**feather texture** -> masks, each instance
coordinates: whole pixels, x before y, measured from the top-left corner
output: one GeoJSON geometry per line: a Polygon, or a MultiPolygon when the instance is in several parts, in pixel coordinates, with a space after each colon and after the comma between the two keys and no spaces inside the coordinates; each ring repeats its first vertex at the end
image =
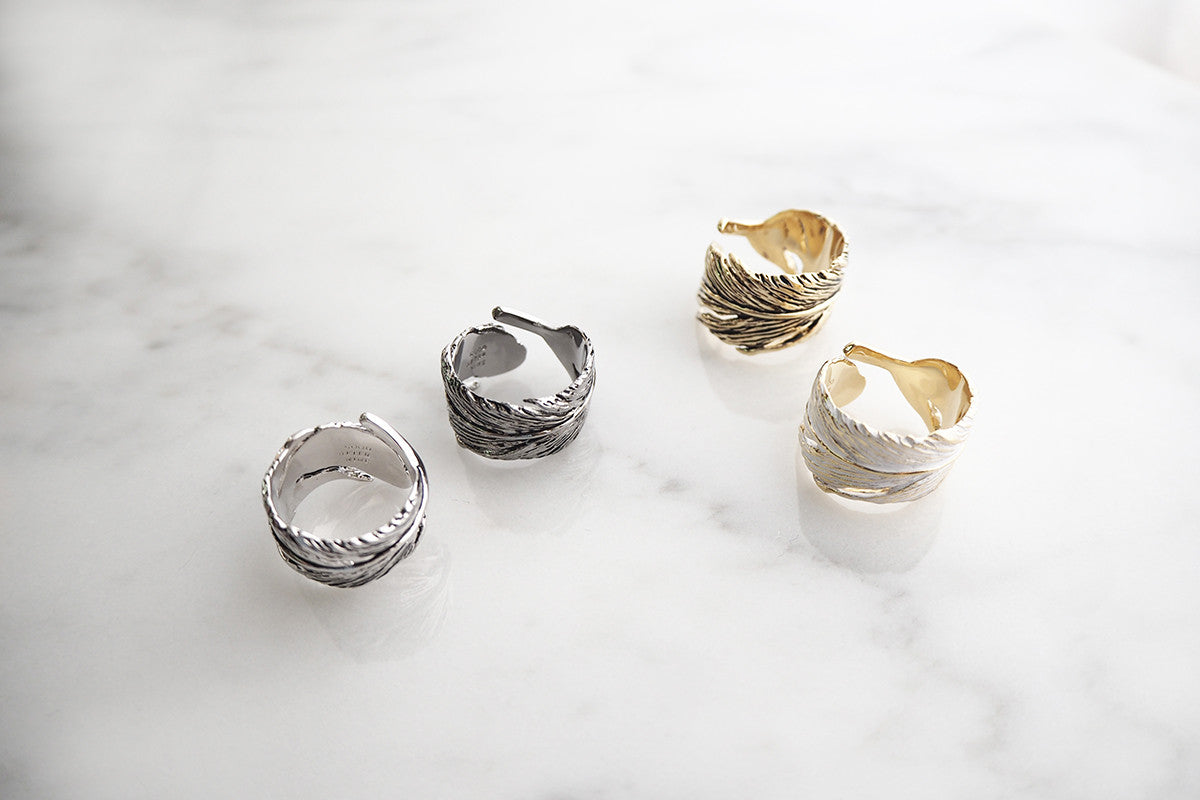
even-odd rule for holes
{"type": "Polygon", "coordinates": [[[472,328],[463,332],[444,349],[442,356],[442,374],[451,426],[460,445],[486,457],[505,460],[537,458],[560,451],[577,437],[586,419],[590,395],[595,383],[594,351],[589,340],[584,336],[586,355],[581,372],[566,388],[552,396],[528,399],[518,404],[491,399],[477,393],[462,381],[454,367],[455,359],[467,336],[479,333],[483,328],[472,328]]]}
{"type": "Polygon", "coordinates": [[[848,498],[876,503],[891,503],[919,499],[934,490],[943,481],[963,448],[973,426],[973,413],[970,407],[954,425],[920,436],[902,435],[879,430],[850,416],[832,401],[826,380],[830,361],[819,370],[812,387],[800,433],[802,455],[817,485],[825,491],[848,498]]]}
{"type": "Polygon", "coordinates": [[[842,284],[846,251],[828,269],[791,275],[749,272],[735,256],[726,253],[712,244],[706,254],[704,277],[698,293],[698,300],[702,308],[696,317],[718,338],[745,353],[754,353],[785,348],[805,338],[819,327],[842,284]]]}
{"type": "MultiPolygon", "coordinates": [[[[346,588],[360,586],[383,576],[417,547],[424,528],[428,490],[427,477],[419,458],[404,439],[396,434],[400,449],[410,455],[403,457],[405,472],[413,477],[412,489],[405,503],[388,522],[377,529],[352,538],[330,539],[318,537],[291,524],[280,511],[288,505],[279,506],[272,487],[277,485],[277,473],[284,484],[299,482],[304,476],[295,476],[292,460],[303,446],[316,436],[325,438],[343,429],[378,435],[364,424],[349,422],[337,422],[298,432],[287,440],[270,465],[264,477],[261,493],[270,528],[281,556],[294,569],[306,577],[332,586],[346,588]]],[[[353,470],[356,474],[372,479],[365,471],[353,470]]]]}

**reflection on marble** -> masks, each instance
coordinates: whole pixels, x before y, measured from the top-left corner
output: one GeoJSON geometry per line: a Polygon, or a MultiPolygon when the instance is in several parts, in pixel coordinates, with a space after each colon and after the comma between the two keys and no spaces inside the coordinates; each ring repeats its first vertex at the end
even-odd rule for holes
{"type": "MultiPolygon", "coordinates": [[[[0,798],[256,797],[755,798],[827,797],[1124,798],[1200,796],[1200,497],[1194,486],[1200,395],[1200,88],[1093,39],[1061,32],[1018,5],[743,2],[730,4],[256,1],[11,0],[0,5],[0,398],[0,798]],[[795,463],[797,429],[816,368],[850,341],[963,365],[977,398],[979,425],[944,486],[917,505],[868,517],[819,493],[795,463]],[[420,453],[430,477],[428,520],[419,549],[378,583],[350,592],[310,584],[280,562],[257,493],[269,460],[288,433],[368,408],[390,421],[420,453]],[[597,347],[598,381],[584,432],[565,452],[529,464],[495,464],[458,449],[448,423],[437,358],[447,342],[500,303],[585,329],[597,347]],[[793,206],[837,218],[855,247],[837,303],[820,333],[789,351],[746,359],[718,343],[693,319],[704,254],[720,216],[760,218],[793,206]]],[[[553,357],[494,383],[498,393],[562,384],[553,357]]]]}
{"type": "Polygon", "coordinates": [[[496,528],[519,533],[552,533],[569,531],[575,527],[585,507],[585,495],[594,490],[593,479],[600,457],[600,447],[585,425],[583,432],[564,451],[538,459],[519,461],[501,461],[483,458],[461,447],[458,452],[466,479],[478,507],[496,528]]]}
{"type": "Polygon", "coordinates": [[[945,495],[936,491],[921,500],[890,505],[879,505],[848,500],[824,492],[815,484],[803,458],[801,446],[796,444],[796,470],[799,501],[799,529],[814,547],[833,562],[863,573],[904,572],[916,566],[932,547],[938,536],[945,495]]]}
{"type": "Polygon", "coordinates": [[[339,650],[356,661],[390,661],[412,654],[432,641],[445,620],[450,599],[449,587],[450,561],[447,549],[440,541],[422,543],[413,554],[394,567],[385,578],[367,585],[357,592],[337,592],[313,582],[294,582],[294,594],[301,599],[328,634],[339,650]]]}
{"type": "MultiPolygon", "coordinates": [[[[334,589],[308,580],[294,581],[296,591],[341,650],[359,661],[393,659],[411,652],[431,641],[445,618],[448,601],[449,553],[442,543],[424,536],[414,552],[395,566],[387,575],[356,591],[334,589]]],[[[339,480],[317,488],[298,505],[292,523],[318,537],[330,539],[351,537],[375,529],[389,521],[407,500],[410,487],[397,487],[379,480],[367,482],[339,480]]]]}
{"type": "Polygon", "coordinates": [[[817,368],[840,349],[830,351],[831,342],[819,331],[803,344],[786,350],[748,356],[721,342],[698,321],[695,325],[697,355],[704,369],[712,390],[729,412],[765,421],[795,420],[798,408],[802,416],[810,385],[817,368]]]}

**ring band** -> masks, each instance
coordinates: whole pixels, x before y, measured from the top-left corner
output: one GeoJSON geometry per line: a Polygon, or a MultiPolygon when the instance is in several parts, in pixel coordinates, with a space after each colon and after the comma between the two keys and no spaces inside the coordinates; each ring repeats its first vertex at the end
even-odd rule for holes
{"type": "Polygon", "coordinates": [[[269,524],[283,559],[298,572],[311,579],[336,587],[357,587],[381,577],[416,548],[424,526],[429,483],[421,459],[405,439],[379,417],[365,412],[358,422],[337,422],[297,432],[285,442],[263,477],[262,494],[269,524]],[[388,522],[375,530],[347,539],[324,539],[291,524],[298,506],[314,489],[337,478],[363,481],[380,480],[401,488],[412,486],[405,503],[388,522]]]}
{"type": "Polygon", "coordinates": [[[495,376],[513,370],[525,360],[526,350],[502,324],[491,324],[468,328],[447,345],[442,354],[442,371],[450,422],[459,445],[488,458],[507,460],[539,458],[559,451],[575,439],[584,424],[595,379],[594,352],[590,339],[575,326],[552,327],[543,322],[497,306],[492,313],[494,320],[537,334],[545,341],[571,378],[571,383],[556,395],[526,400],[518,405],[488,398],[475,391],[476,378],[495,376]]]}
{"type": "Polygon", "coordinates": [[[855,344],[847,344],[843,358],[827,361],[819,370],[813,384],[800,434],[802,455],[816,483],[822,490],[848,498],[878,503],[887,503],[916,500],[933,491],[945,478],[968,438],[973,423],[972,394],[966,378],[957,367],[939,359],[923,359],[908,363],[855,344]],[[922,436],[901,435],[876,429],[851,417],[842,408],[860,395],[866,383],[853,361],[883,368],[891,374],[904,397],[924,420],[929,433],[922,436]]]}
{"type": "Polygon", "coordinates": [[[812,211],[786,210],[758,224],[721,220],[718,225],[719,232],[745,236],[757,252],[783,270],[785,275],[749,272],[735,256],[726,253],[716,244],[710,245],[706,254],[705,272],[697,297],[702,308],[696,317],[717,337],[747,355],[789,347],[817,331],[840,288],[848,258],[848,244],[838,225],[812,211]]]}

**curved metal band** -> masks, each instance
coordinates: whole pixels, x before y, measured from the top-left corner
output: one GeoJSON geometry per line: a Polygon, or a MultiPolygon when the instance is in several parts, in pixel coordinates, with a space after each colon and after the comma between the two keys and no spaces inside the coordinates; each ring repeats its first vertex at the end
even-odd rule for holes
{"type": "Polygon", "coordinates": [[[788,347],[817,331],[842,284],[843,272],[848,261],[848,244],[838,225],[811,211],[787,210],[757,224],[720,220],[718,231],[745,236],[759,253],[788,274],[766,274],[747,270],[736,257],[711,244],[706,254],[704,277],[697,297],[702,308],[697,317],[715,336],[748,355],[788,347]]]}
{"type": "Polygon", "coordinates": [[[374,414],[363,413],[358,422],[338,422],[303,430],[286,440],[263,478],[262,497],[270,527],[283,559],[297,571],[311,579],[337,587],[359,586],[381,577],[416,548],[424,526],[429,483],[422,461],[408,442],[388,424],[374,414]],[[376,530],[348,539],[324,539],[290,524],[298,506],[315,488],[335,479],[366,481],[378,479],[401,488],[412,485],[405,503],[388,522],[376,530]]]}
{"type": "Polygon", "coordinates": [[[845,348],[845,358],[827,361],[819,370],[813,384],[800,434],[802,454],[819,488],[846,498],[877,503],[888,503],[915,500],[933,491],[945,478],[967,440],[973,424],[972,397],[968,382],[956,366],[935,358],[905,363],[852,343],[845,348]],[[850,359],[889,369],[908,402],[925,420],[929,433],[923,436],[901,435],[879,430],[850,416],[841,408],[860,394],[866,382],[850,359]]]}
{"type": "Polygon", "coordinates": [[[451,425],[461,446],[486,457],[507,460],[539,458],[559,451],[575,439],[584,424],[595,379],[594,350],[589,338],[575,326],[551,327],[537,320],[497,306],[493,311],[494,319],[537,334],[544,339],[573,380],[567,387],[553,396],[529,399],[517,404],[490,399],[474,391],[474,378],[495,376],[514,369],[524,361],[526,350],[502,325],[494,324],[468,328],[447,345],[442,354],[442,373],[451,425]]]}

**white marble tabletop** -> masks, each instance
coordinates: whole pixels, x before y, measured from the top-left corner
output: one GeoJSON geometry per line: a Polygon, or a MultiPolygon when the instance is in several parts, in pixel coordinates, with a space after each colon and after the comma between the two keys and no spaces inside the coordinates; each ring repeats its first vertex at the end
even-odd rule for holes
{"type": "Polygon", "coordinates": [[[0,798],[422,797],[439,798],[1182,798],[1200,796],[1200,542],[1196,412],[1200,391],[1200,87],[1094,40],[999,8],[984,16],[946,4],[692,4],[197,2],[18,0],[0,7],[0,544],[0,798]],[[797,426],[815,369],[851,339],[906,357],[945,357],[967,371],[977,398],[976,432],[946,484],[927,500],[884,514],[848,507],[817,491],[797,456],[797,426]],[[370,410],[392,422],[423,455],[432,483],[427,531],[415,556],[362,590],[335,590],[305,581],[278,558],[257,493],[266,464],[289,433],[370,410]],[[596,343],[599,380],[586,429],[568,451],[534,463],[494,464],[457,448],[447,423],[437,358],[444,344],[499,303],[585,329],[596,343]],[[824,330],[790,352],[748,359],[719,346],[693,319],[703,256],[720,216],[755,218],[789,207],[815,209],[841,222],[852,245],[847,284],[824,330]]]}

